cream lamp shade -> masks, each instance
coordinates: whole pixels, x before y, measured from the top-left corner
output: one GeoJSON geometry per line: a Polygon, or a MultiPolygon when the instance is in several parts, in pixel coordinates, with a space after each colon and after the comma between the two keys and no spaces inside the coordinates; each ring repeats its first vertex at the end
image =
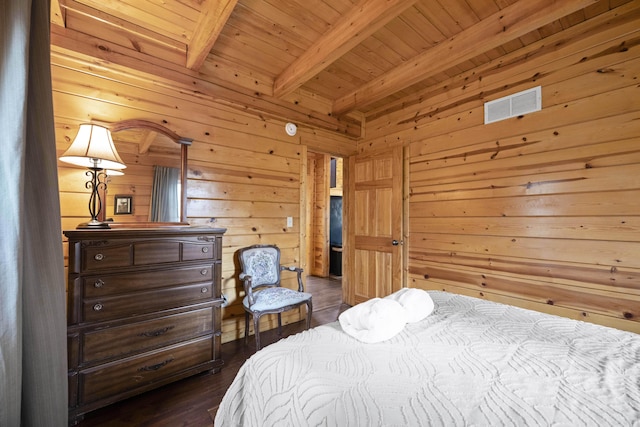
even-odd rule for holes
{"type": "Polygon", "coordinates": [[[117,171],[126,167],[116,150],[109,128],[93,124],[81,124],[74,140],[65,153],[61,156],[59,160],[78,166],[86,167],[90,170],[86,174],[91,178],[85,183],[86,188],[91,190],[88,206],[91,221],[80,224],[76,228],[83,229],[110,229],[109,224],[98,220],[98,216],[103,208],[100,192],[101,189],[106,194],[107,185],[106,181],[108,171],[117,171]]]}
{"type": "Polygon", "coordinates": [[[77,134],[72,144],[60,158],[61,161],[75,165],[89,168],[117,170],[127,168],[118,154],[108,128],[93,124],[81,124],[77,134]]]}

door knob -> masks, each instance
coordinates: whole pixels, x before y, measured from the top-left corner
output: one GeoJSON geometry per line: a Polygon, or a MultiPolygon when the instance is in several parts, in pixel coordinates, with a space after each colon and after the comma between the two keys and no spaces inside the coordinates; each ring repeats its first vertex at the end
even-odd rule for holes
{"type": "Polygon", "coordinates": [[[399,241],[397,240],[393,240],[392,243],[393,246],[397,246],[399,245],[399,241]]]}

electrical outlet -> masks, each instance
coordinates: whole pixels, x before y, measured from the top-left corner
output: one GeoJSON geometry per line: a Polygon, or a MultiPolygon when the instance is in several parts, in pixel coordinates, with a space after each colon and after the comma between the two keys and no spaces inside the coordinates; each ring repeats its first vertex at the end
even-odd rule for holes
{"type": "Polygon", "coordinates": [[[289,228],[293,227],[293,217],[287,217],[287,227],[289,228]]]}

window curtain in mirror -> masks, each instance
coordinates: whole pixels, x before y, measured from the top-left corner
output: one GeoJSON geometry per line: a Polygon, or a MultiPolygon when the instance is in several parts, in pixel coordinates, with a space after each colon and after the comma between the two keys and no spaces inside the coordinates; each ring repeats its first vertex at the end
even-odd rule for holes
{"type": "Polygon", "coordinates": [[[56,154],[51,85],[49,29],[49,1],[0,0],[0,122],[2,126],[2,154],[0,158],[0,197],[2,208],[0,230],[0,427],[67,426],[67,395],[65,285],[56,154]]]}
{"type": "Polygon", "coordinates": [[[149,220],[155,222],[180,222],[179,209],[179,189],[180,169],[176,168],[166,167],[156,165],[154,168],[154,177],[152,191],[150,215],[149,220]]]}

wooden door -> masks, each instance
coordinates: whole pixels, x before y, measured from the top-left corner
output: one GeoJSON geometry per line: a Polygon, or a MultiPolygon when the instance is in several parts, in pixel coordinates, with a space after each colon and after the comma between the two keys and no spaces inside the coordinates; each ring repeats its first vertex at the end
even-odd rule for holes
{"type": "Polygon", "coordinates": [[[350,158],[348,181],[351,198],[350,213],[350,229],[352,248],[349,252],[353,275],[350,279],[350,304],[356,304],[374,297],[382,297],[400,289],[403,285],[403,251],[402,247],[403,223],[403,147],[399,147],[373,155],[357,155],[350,158]]]}

